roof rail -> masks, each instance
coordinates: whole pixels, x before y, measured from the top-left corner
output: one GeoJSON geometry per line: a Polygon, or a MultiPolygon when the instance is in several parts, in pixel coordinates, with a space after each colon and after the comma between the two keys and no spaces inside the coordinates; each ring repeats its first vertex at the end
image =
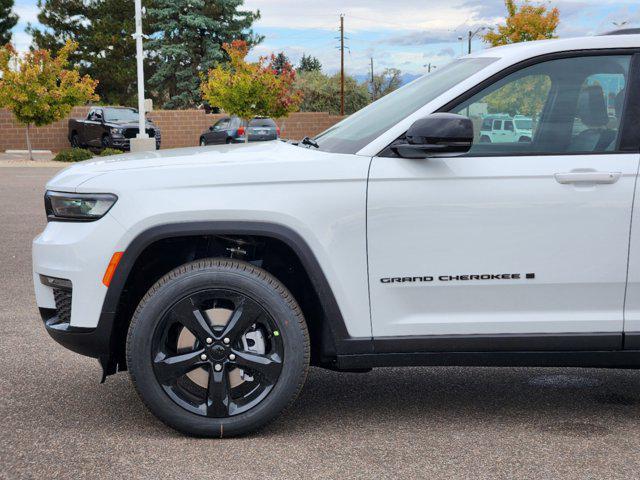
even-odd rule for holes
{"type": "Polygon", "coordinates": [[[601,34],[599,36],[619,35],[640,34],[640,28],[626,28],[624,29],[620,29],[611,31],[601,34]]]}

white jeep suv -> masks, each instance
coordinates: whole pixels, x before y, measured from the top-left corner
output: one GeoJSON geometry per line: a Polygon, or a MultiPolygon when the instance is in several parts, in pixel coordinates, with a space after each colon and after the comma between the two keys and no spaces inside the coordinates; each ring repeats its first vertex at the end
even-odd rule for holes
{"type": "Polygon", "coordinates": [[[373,367],[411,365],[640,367],[640,202],[636,188],[640,156],[640,34],[625,34],[528,43],[489,49],[455,61],[381,99],[319,135],[298,143],[272,142],[130,154],[85,162],[62,171],[47,184],[45,198],[48,226],[33,242],[33,268],[36,297],[46,329],[57,342],[76,352],[98,358],[106,376],[127,369],[143,401],[163,422],[187,434],[221,437],[240,434],[263,426],[291,403],[302,388],[309,365],[345,371],[365,371],[373,367]],[[479,143],[483,112],[532,118],[531,142],[479,143]]]}

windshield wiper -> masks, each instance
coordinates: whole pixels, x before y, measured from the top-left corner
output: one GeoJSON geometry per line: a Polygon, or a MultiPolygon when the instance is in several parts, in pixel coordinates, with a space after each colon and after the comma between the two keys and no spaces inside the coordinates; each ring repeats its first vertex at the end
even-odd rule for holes
{"type": "Polygon", "coordinates": [[[317,142],[315,141],[311,138],[307,136],[305,136],[300,142],[301,144],[308,145],[317,149],[319,149],[320,148],[317,142]]]}

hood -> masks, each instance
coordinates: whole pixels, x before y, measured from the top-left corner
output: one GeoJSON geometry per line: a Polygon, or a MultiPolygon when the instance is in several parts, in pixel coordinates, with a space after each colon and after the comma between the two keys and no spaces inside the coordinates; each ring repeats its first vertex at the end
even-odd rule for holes
{"type": "Polygon", "coordinates": [[[335,155],[278,141],[246,143],[204,147],[195,147],[123,154],[89,160],[75,164],[63,170],[48,182],[47,189],[63,191],[80,192],[91,191],[95,192],[106,191],[116,193],[121,188],[143,188],[161,184],[170,184],[175,187],[217,183],[224,184],[270,181],[305,180],[314,176],[312,165],[335,155]]]}

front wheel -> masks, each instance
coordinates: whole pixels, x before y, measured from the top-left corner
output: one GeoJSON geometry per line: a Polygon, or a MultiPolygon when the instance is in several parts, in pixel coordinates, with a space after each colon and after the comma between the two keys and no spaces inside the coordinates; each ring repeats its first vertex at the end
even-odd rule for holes
{"type": "Polygon", "coordinates": [[[205,146],[207,145],[205,140],[206,139],[202,138],[200,140],[200,146],[205,146]]]}
{"type": "Polygon", "coordinates": [[[264,270],[244,262],[224,259],[204,259],[181,266],[166,275],[153,286],[141,301],[133,317],[127,340],[127,359],[130,376],[142,400],[159,419],[175,429],[194,436],[217,437],[240,435],[258,429],[273,419],[295,399],[303,386],[309,363],[309,339],[305,321],[298,305],[286,287],[264,270]]]}

